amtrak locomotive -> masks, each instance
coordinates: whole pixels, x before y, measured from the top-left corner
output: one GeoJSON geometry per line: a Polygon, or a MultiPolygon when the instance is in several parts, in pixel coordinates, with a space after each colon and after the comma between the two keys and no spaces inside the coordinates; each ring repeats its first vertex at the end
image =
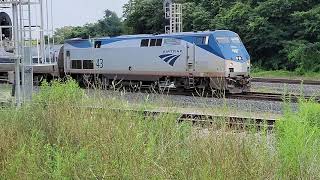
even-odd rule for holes
{"type": "MultiPolygon", "coordinates": [[[[51,51],[46,57],[48,59],[41,63],[47,64],[50,60],[50,65],[39,65],[39,58],[36,52],[32,52],[33,56],[35,79],[43,79],[36,77],[47,76],[62,77],[71,76],[81,82],[97,82],[106,87],[117,81],[121,81],[121,84],[128,85],[133,85],[134,87],[151,86],[156,88],[173,87],[182,90],[194,89],[223,90],[233,93],[241,93],[250,91],[250,57],[247,51],[239,37],[236,33],[225,30],[216,30],[218,31],[196,32],[189,32],[174,34],[152,35],[134,35],[114,37],[109,37],[93,39],[76,39],[68,40],[62,45],[50,46],[51,51]]],[[[0,48],[0,53],[9,57],[0,59],[0,72],[14,71],[14,62],[10,58],[9,53],[0,48]]]]}
{"type": "Polygon", "coordinates": [[[86,39],[79,39],[67,40],[60,52],[58,63],[59,71],[61,75],[70,75],[80,80],[97,78],[107,86],[114,80],[121,80],[121,82],[140,85],[173,86],[179,89],[192,89],[197,88],[208,89],[225,90],[231,93],[240,93],[250,91],[250,57],[238,34],[227,30],[216,30],[218,31],[196,32],[189,32],[173,34],[153,35],[138,35],[100,38],[92,40],[86,39]]]}

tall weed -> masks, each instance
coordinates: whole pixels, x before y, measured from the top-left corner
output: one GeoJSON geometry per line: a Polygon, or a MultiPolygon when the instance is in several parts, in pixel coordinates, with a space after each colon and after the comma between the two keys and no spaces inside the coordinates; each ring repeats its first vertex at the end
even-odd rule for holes
{"type": "Polygon", "coordinates": [[[319,179],[320,177],[320,117],[320,105],[316,103],[310,102],[300,102],[300,108],[298,113],[288,112],[282,120],[278,122],[277,127],[277,148],[281,165],[279,169],[278,174],[281,178],[292,179],[319,179]]]}

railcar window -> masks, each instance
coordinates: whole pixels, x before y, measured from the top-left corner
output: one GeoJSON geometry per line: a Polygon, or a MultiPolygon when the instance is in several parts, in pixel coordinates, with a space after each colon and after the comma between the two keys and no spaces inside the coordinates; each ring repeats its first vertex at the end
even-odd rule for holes
{"type": "Polygon", "coordinates": [[[70,51],[66,51],[66,55],[69,59],[70,55],[70,51]]]}
{"type": "Polygon", "coordinates": [[[216,37],[217,42],[220,44],[229,44],[230,42],[229,38],[227,37],[216,37]]]}
{"type": "Polygon", "coordinates": [[[149,39],[142,39],[141,42],[141,47],[148,47],[149,45],[149,39]]]}
{"type": "Polygon", "coordinates": [[[162,39],[157,39],[156,46],[162,46],[162,39]]]}
{"type": "Polygon", "coordinates": [[[240,38],[238,37],[231,37],[231,42],[236,44],[240,44],[241,42],[240,38]]]}
{"type": "Polygon", "coordinates": [[[40,58],[36,57],[31,58],[33,59],[33,63],[38,63],[40,60],[40,58]]]}
{"type": "Polygon", "coordinates": [[[96,48],[101,48],[102,42],[100,41],[95,41],[94,46],[96,48]]]}
{"type": "Polygon", "coordinates": [[[72,60],[71,63],[71,69],[82,69],[82,61],[80,60],[72,60]]]}
{"type": "Polygon", "coordinates": [[[196,37],[195,44],[198,45],[207,45],[208,43],[207,42],[207,38],[205,37],[196,37]]]}
{"type": "Polygon", "coordinates": [[[83,60],[83,69],[94,69],[94,65],[92,60],[83,60]]]}
{"type": "Polygon", "coordinates": [[[157,39],[151,39],[150,44],[150,46],[156,46],[156,43],[157,39]]]}

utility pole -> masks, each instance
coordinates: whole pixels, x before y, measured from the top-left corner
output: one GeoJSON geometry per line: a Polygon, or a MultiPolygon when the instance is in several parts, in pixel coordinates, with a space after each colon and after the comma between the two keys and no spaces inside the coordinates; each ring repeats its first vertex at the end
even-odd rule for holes
{"type": "Polygon", "coordinates": [[[14,47],[13,45],[14,50],[13,53],[14,53],[15,67],[15,89],[16,105],[19,106],[21,105],[21,89],[20,68],[21,60],[19,44],[20,43],[19,41],[18,22],[18,3],[13,1],[12,4],[12,10],[13,26],[12,28],[13,32],[14,47]]]}

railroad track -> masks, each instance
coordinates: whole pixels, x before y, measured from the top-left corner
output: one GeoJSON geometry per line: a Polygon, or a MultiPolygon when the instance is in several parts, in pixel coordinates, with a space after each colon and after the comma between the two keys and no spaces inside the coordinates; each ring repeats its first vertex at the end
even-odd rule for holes
{"type": "Polygon", "coordinates": [[[181,92],[171,91],[166,94],[168,95],[175,95],[192,96],[196,97],[215,98],[222,98],[231,99],[248,100],[264,101],[285,102],[289,102],[296,103],[303,99],[313,101],[320,103],[320,97],[308,96],[302,96],[294,94],[289,94],[283,95],[285,94],[270,93],[254,92],[250,92],[243,94],[211,94],[207,93],[206,95],[202,95],[196,92],[192,91],[186,92],[181,92]]]}
{"type": "Polygon", "coordinates": [[[308,80],[298,80],[300,79],[294,80],[290,79],[274,78],[252,78],[252,82],[260,82],[269,83],[290,84],[296,84],[313,85],[320,85],[320,81],[308,80]]]}
{"type": "MultiPolygon", "coordinates": [[[[272,131],[274,128],[278,119],[270,117],[270,118],[247,117],[234,115],[222,115],[205,113],[197,112],[185,112],[177,110],[176,111],[168,110],[147,110],[125,109],[118,109],[105,107],[95,106],[76,106],[77,109],[87,110],[91,113],[97,113],[102,110],[104,111],[107,110],[122,114],[126,113],[130,113],[130,115],[139,117],[143,116],[146,121],[148,119],[159,120],[157,119],[164,115],[169,115],[176,118],[177,123],[190,123],[194,126],[206,128],[212,128],[229,130],[244,131],[252,130],[257,131],[267,130],[268,131],[272,131]]],[[[1,111],[5,111],[9,106],[0,108],[1,111]]]]}
{"type": "MultiPolygon", "coordinates": [[[[180,92],[174,89],[170,89],[170,91],[165,91],[161,92],[155,91],[151,91],[147,89],[141,89],[140,91],[136,91],[138,92],[146,94],[157,94],[167,96],[183,96],[199,98],[211,98],[230,99],[247,100],[264,101],[285,102],[297,103],[300,100],[307,100],[314,101],[320,103],[320,96],[314,97],[316,96],[303,96],[295,94],[288,94],[284,95],[284,94],[271,93],[253,92],[249,92],[242,94],[230,94],[221,92],[219,93],[213,93],[209,91],[203,92],[198,92],[194,90],[192,90],[180,92]]],[[[136,92],[131,92],[134,93],[136,92]]]]}
{"type": "Polygon", "coordinates": [[[151,93],[155,94],[157,93],[160,95],[168,95],[191,96],[195,97],[212,98],[222,98],[229,99],[250,100],[261,101],[288,102],[297,103],[300,99],[311,100],[320,103],[320,96],[316,97],[312,96],[302,96],[294,94],[289,94],[283,95],[285,94],[270,93],[254,92],[250,92],[243,94],[229,94],[221,93],[201,92],[197,92],[193,90],[188,91],[180,92],[174,89],[170,89],[170,91],[157,92],[148,90],[149,89],[141,89],[141,90],[137,92],[146,93],[151,93]]]}
{"type": "MultiPolygon", "coordinates": [[[[210,98],[223,98],[228,99],[249,100],[261,101],[278,102],[287,102],[296,103],[303,99],[320,103],[320,97],[308,96],[303,96],[291,94],[283,95],[285,94],[268,93],[254,92],[250,92],[243,94],[212,94],[200,95],[200,94],[193,91],[185,92],[178,92],[173,90],[168,92],[163,93],[159,93],[159,95],[163,95],[174,96],[174,95],[178,96],[182,96],[210,98]]],[[[144,94],[151,93],[148,91],[140,91],[142,93],[146,93],[144,94]]],[[[6,104],[4,102],[0,102],[0,105],[6,104]]]]}
{"type": "MultiPolygon", "coordinates": [[[[124,109],[111,109],[112,111],[122,113],[130,113],[135,114],[142,115],[146,118],[152,118],[156,120],[157,118],[164,114],[171,115],[177,118],[177,123],[189,122],[195,125],[200,125],[205,127],[208,126],[220,128],[224,127],[225,128],[235,130],[259,130],[257,131],[264,130],[272,130],[275,126],[275,125],[278,120],[275,118],[268,118],[248,117],[233,115],[223,115],[206,113],[198,112],[185,112],[177,110],[176,111],[164,110],[146,110],[124,109]]],[[[100,107],[87,106],[80,108],[90,109],[91,111],[96,110],[103,110],[108,108],[100,107]]]]}
{"type": "Polygon", "coordinates": [[[303,96],[291,94],[284,95],[284,94],[269,93],[253,92],[248,92],[250,93],[242,94],[231,94],[227,95],[227,98],[232,99],[239,99],[250,100],[269,101],[275,101],[282,102],[284,101],[296,103],[299,102],[300,99],[311,100],[320,103],[320,97],[308,96],[303,96]]]}

